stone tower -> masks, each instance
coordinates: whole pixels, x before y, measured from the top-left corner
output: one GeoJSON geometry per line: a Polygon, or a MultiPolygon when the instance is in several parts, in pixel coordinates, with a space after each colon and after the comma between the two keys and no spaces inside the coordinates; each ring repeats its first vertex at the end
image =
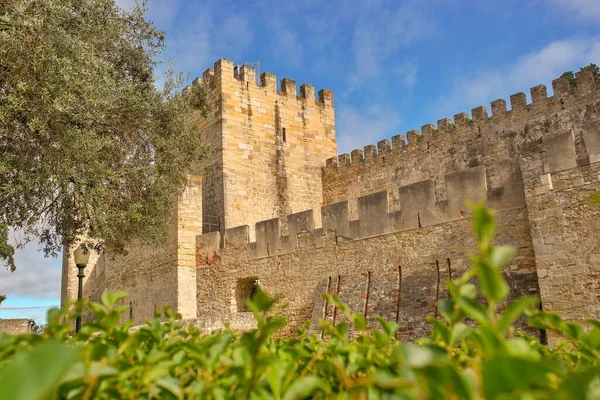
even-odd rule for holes
{"type": "Polygon", "coordinates": [[[260,85],[256,81],[255,69],[249,65],[236,66],[230,61],[222,59],[216,62],[213,69],[208,69],[194,84],[202,82],[209,86],[214,110],[204,129],[205,141],[210,149],[210,153],[202,170],[203,180],[203,232],[210,232],[247,224],[251,227],[249,236],[254,237],[254,222],[279,217],[321,206],[323,201],[321,178],[321,169],[325,159],[336,155],[335,123],[332,91],[320,90],[316,99],[314,85],[301,84],[299,97],[295,80],[283,78],[278,91],[275,75],[267,72],[260,74],[260,85]]]}
{"type": "MultiPolygon", "coordinates": [[[[153,316],[156,309],[168,305],[187,318],[196,318],[196,270],[195,251],[197,235],[248,224],[252,227],[245,236],[254,239],[254,222],[287,216],[292,213],[320,207],[323,200],[321,171],[326,159],[336,155],[335,124],[332,91],[320,89],[317,100],[313,85],[303,84],[298,97],[295,80],[284,78],[278,91],[275,74],[263,73],[257,85],[254,68],[246,65],[237,67],[229,60],[220,60],[192,84],[207,84],[213,106],[212,114],[206,120],[202,130],[208,154],[200,164],[192,166],[185,190],[175,204],[165,243],[158,246],[142,246],[132,242],[126,255],[105,254],[92,257],[84,281],[84,297],[98,300],[103,290],[124,290],[129,293],[130,317],[135,323],[142,323],[153,316]]],[[[63,256],[62,304],[77,297],[77,273],[71,249],[65,249],[63,256]]]]}

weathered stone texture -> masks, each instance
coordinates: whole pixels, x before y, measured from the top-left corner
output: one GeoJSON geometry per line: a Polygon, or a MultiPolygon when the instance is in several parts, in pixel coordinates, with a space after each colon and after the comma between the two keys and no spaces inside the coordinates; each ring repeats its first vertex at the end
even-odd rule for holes
{"type": "Polygon", "coordinates": [[[11,335],[22,334],[26,334],[31,332],[32,325],[32,321],[26,318],[22,318],[20,319],[0,319],[0,333],[10,334],[11,335]]]}
{"type": "MultiPolygon", "coordinates": [[[[208,84],[215,107],[204,126],[204,138],[211,152],[191,170],[203,177],[191,178],[186,192],[179,201],[167,240],[162,247],[132,246],[128,256],[98,258],[86,282],[86,296],[96,296],[105,288],[131,291],[134,321],[141,322],[152,315],[155,306],[170,305],[207,330],[229,323],[241,329],[253,326],[244,305],[257,278],[263,288],[289,305],[284,311],[291,321],[285,332],[289,334],[309,319],[314,330],[322,317],[336,325],[346,318],[322,297],[323,293],[336,294],[355,312],[364,313],[369,327],[376,327],[375,314],[400,322],[402,338],[413,339],[428,334],[427,316],[437,317],[436,301],[449,296],[443,282],[460,274],[469,267],[469,252],[475,248],[467,202],[483,201],[498,213],[498,243],[516,246],[517,255],[504,272],[514,297],[526,294],[540,295],[543,309],[559,312],[568,319],[600,318],[600,209],[589,204],[588,195],[600,189],[600,88],[588,68],[577,74],[576,89],[561,77],[552,83],[554,95],[548,98],[545,85],[531,89],[531,105],[522,92],[510,97],[510,111],[505,100],[491,102],[491,117],[483,106],[472,109],[472,119],[464,112],[429,125],[402,135],[336,157],[333,92],[321,89],[316,100],[314,86],[303,84],[298,97],[295,80],[283,79],[279,93],[275,75],[263,72],[257,85],[251,66],[235,67],[230,61],[220,60],[196,82],[208,84]]],[[[74,297],[76,282],[73,262],[66,256],[63,277],[63,298],[74,297]]]]}
{"type": "MultiPolygon", "coordinates": [[[[364,312],[368,276],[371,271],[371,286],[366,310],[369,321],[374,317],[373,313],[396,319],[397,306],[393,300],[397,298],[398,270],[401,266],[400,301],[399,319],[405,337],[413,339],[426,332],[425,317],[435,314],[435,299],[440,297],[436,260],[443,264],[449,258],[456,273],[465,269],[469,262],[468,252],[475,248],[470,219],[466,217],[451,222],[356,240],[335,235],[332,231],[317,230],[315,234],[305,232],[298,235],[298,247],[280,254],[256,258],[252,244],[235,246],[227,244],[222,248],[210,248],[210,254],[205,254],[207,248],[199,247],[200,261],[197,272],[198,304],[199,315],[215,317],[230,314],[236,280],[257,276],[266,292],[281,296],[281,302],[289,305],[284,311],[291,321],[285,332],[290,333],[313,316],[315,309],[320,316],[325,308],[320,298],[326,286],[330,294],[339,294],[341,300],[347,302],[354,312],[364,312]],[[202,260],[212,260],[210,266],[202,260]],[[396,297],[386,297],[390,293],[396,297]]],[[[518,255],[507,271],[510,282],[535,274],[532,244],[522,239],[529,237],[526,210],[521,208],[499,212],[499,225],[498,242],[518,246],[518,255]]],[[[327,318],[336,322],[344,319],[330,307],[324,312],[327,318]]],[[[526,290],[536,293],[535,279],[534,286],[526,290]]]]}
{"type": "MultiPolygon", "coordinates": [[[[95,252],[91,254],[90,261],[85,270],[83,297],[99,301],[103,290],[119,291],[123,290],[129,293],[126,303],[131,307],[127,317],[137,323],[143,323],[154,316],[155,312],[162,307],[169,306],[179,312],[185,317],[193,317],[197,316],[196,303],[196,236],[202,233],[202,181],[199,176],[189,175],[186,189],[175,203],[168,230],[163,243],[152,245],[133,243],[127,248],[126,254],[114,254],[109,251],[99,256],[95,252]]],[[[64,252],[63,263],[63,281],[69,281],[68,285],[63,285],[63,307],[67,299],[77,299],[77,269],[74,263],[72,249],[64,252]]]]}
{"type": "Polygon", "coordinates": [[[254,69],[249,66],[243,66],[234,71],[233,62],[220,59],[215,65],[214,77],[210,81],[217,118],[209,121],[210,144],[216,151],[210,158],[215,171],[204,175],[205,214],[219,217],[223,224],[222,229],[245,224],[250,224],[249,236],[254,239],[254,223],[264,220],[322,206],[321,166],[324,160],[336,154],[335,125],[332,93],[321,90],[318,101],[314,95],[314,87],[305,84],[298,97],[295,81],[286,78],[281,81],[281,92],[276,91],[274,74],[264,75],[260,85],[256,84],[254,69]]]}
{"type": "MultiPolygon", "coordinates": [[[[548,174],[540,174],[537,179],[532,177],[530,183],[533,190],[528,191],[527,203],[536,258],[538,279],[545,310],[559,312],[564,318],[582,321],[588,318],[600,319],[600,207],[590,204],[589,196],[600,189],[600,163],[571,169],[548,174]]],[[[539,173],[543,169],[538,167],[539,173]]]]}

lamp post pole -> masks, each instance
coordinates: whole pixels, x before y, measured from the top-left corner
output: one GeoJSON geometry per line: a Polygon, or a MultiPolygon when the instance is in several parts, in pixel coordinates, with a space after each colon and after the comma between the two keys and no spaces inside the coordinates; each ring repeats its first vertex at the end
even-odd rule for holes
{"type": "MultiPolygon", "coordinates": [[[[78,272],[77,276],[78,278],[78,295],[77,299],[79,302],[82,298],[83,294],[83,278],[85,277],[84,270],[86,266],[85,264],[77,264],[78,272]]],[[[75,330],[76,334],[80,330],[81,326],[81,315],[76,316],[76,325],[75,330]]]]}
{"type": "MultiPolygon", "coordinates": [[[[90,253],[83,245],[79,245],[75,250],[73,254],[75,263],[78,270],[77,276],[78,278],[78,295],[77,300],[80,301],[83,296],[83,278],[85,277],[84,270],[88,263],[89,259],[90,253]]],[[[79,314],[76,319],[75,333],[79,332],[81,325],[81,317],[79,314]]]]}

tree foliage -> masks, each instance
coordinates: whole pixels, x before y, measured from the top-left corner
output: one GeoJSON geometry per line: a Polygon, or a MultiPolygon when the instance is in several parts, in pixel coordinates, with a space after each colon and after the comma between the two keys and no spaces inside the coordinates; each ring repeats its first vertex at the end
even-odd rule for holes
{"type": "Polygon", "coordinates": [[[162,89],[157,89],[154,72],[164,45],[164,34],[144,18],[144,5],[138,5],[130,11],[119,9],[113,0],[3,0],[0,4],[0,255],[14,269],[11,246],[7,246],[7,232],[10,227],[40,241],[47,255],[54,255],[64,245],[83,235],[90,239],[87,244],[98,249],[108,245],[120,251],[129,239],[136,237],[147,241],[162,237],[173,199],[184,187],[186,171],[203,156],[198,124],[209,110],[206,89],[198,85],[188,96],[179,95],[183,77],[168,68],[162,89]]]}
{"type": "Polygon", "coordinates": [[[49,323],[41,335],[0,336],[0,399],[195,399],[421,399],[426,400],[467,399],[597,399],[600,395],[600,322],[590,319],[587,331],[575,323],[566,322],[555,314],[538,311],[536,298],[525,297],[507,303],[508,285],[499,271],[509,262],[513,252],[512,248],[493,245],[494,217],[488,210],[478,207],[474,211],[479,246],[472,259],[474,265],[462,276],[447,283],[450,298],[438,302],[439,318],[431,317],[432,335],[415,343],[405,343],[397,339],[398,323],[377,318],[381,329],[368,331],[363,313],[353,313],[335,297],[327,298],[345,318],[337,326],[322,320],[323,339],[303,327],[294,338],[277,338],[273,335],[286,323],[275,308],[276,301],[258,289],[248,306],[256,319],[256,328],[243,333],[223,329],[207,334],[178,320],[178,316],[166,309],[163,321],[155,319],[133,332],[130,323],[118,324],[128,307],[124,303],[125,293],[103,293],[102,303],[82,302],[71,309],[49,312],[49,323]],[[543,345],[537,338],[517,331],[513,324],[527,315],[531,327],[548,330],[563,339],[554,347],[543,345]],[[72,324],[63,317],[72,318],[88,306],[94,317],[77,335],[72,335],[72,324]],[[354,335],[347,335],[352,324],[354,335]]]}

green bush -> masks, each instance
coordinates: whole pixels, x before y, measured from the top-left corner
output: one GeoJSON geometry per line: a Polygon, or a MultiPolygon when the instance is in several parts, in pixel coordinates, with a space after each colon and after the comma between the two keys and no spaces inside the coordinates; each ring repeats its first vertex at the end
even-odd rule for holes
{"type": "Polygon", "coordinates": [[[429,318],[433,328],[431,336],[412,344],[396,340],[397,323],[378,318],[381,330],[367,331],[363,314],[353,314],[334,297],[327,298],[344,313],[357,333],[348,338],[348,323],[333,326],[327,321],[322,322],[323,340],[303,327],[294,338],[277,338],[275,334],[286,322],[274,309],[275,301],[258,289],[248,306],[256,318],[257,328],[241,334],[226,329],[204,334],[194,327],[183,325],[171,311],[165,310],[163,321],[155,319],[134,331],[128,323],[120,324],[120,316],[128,307],[119,305],[125,293],[104,293],[101,304],[82,302],[73,312],[51,310],[47,327],[41,335],[0,335],[0,398],[14,400],[59,399],[304,399],[600,399],[600,322],[590,320],[587,332],[578,324],[566,322],[554,314],[537,311],[537,299],[527,297],[506,304],[509,288],[501,273],[501,268],[508,263],[514,252],[513,248],[491,245],[496,224],[490,211],[478,205],[473,209],[475,233],[479,241],[477,252],[472,258],[473,267],[460,278],[447,283],[451,297],[438,303],[440,318],[429,318]],[[536,338],[517,331],[512,324],[526,316],[531,327],[548,330],[564,339],[556,346],[544,346],[536,338]],[[75,335],[71,330],[73,314],[91,311],[95,319],[75,335]]]}

